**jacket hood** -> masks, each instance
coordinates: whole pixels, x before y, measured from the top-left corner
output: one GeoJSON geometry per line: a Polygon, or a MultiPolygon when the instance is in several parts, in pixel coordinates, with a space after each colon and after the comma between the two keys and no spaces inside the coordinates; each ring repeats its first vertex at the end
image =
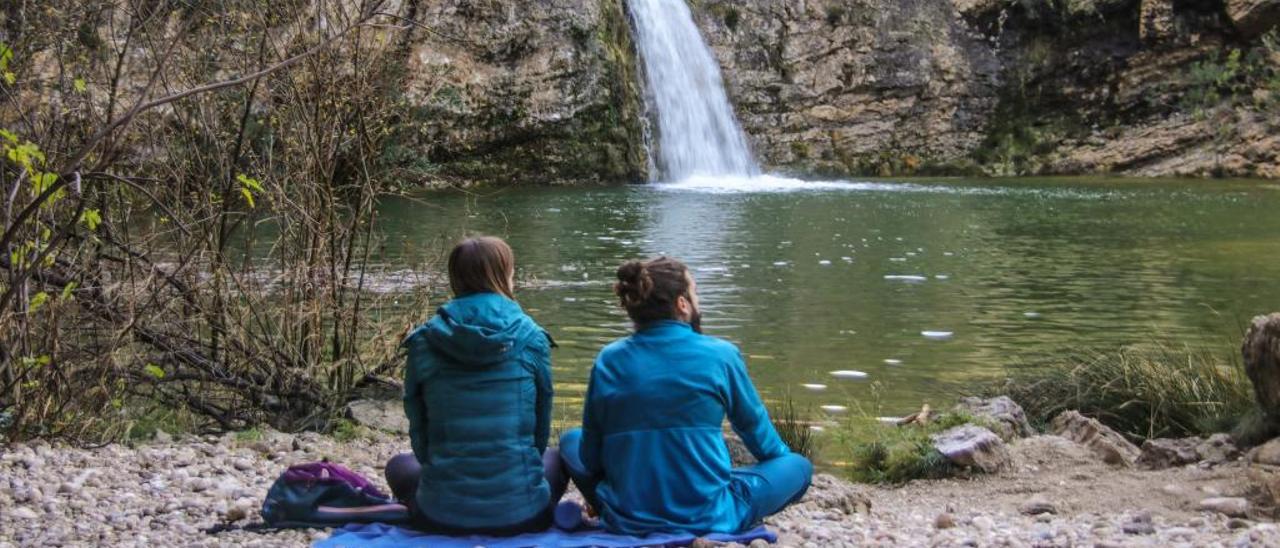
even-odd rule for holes
{"type": "Polygon", "coordinates": [[[459,364],[481,366],[504,362],[518,355],[540,329],[515,301],[496,293],[478,293],[454,299],[439,308],[435,317],[419,328],[412,336],[423,336],[432,348],[459,364]]]}

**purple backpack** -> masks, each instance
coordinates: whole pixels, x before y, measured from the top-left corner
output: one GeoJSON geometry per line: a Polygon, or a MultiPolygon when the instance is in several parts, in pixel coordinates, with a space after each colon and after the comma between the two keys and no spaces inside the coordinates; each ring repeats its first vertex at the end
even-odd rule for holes
{"type": "Polygon", "coordinates": [[[336,527],[351,523],[378,523],[399,524],[406,523],[409,517],[407,509],[374,487],[369,480],[345,467],[325,461],[290,466],[274,483],[268,491],[261,513],[266,525],[283,528],[306,527],[336,527]]]}

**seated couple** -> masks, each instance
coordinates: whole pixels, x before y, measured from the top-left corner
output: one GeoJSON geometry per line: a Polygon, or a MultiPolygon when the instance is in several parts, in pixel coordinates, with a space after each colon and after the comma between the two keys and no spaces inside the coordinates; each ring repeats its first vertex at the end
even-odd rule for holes
{"type": "Polygon", "coordinates": [[[447,534],[513,535],[550,528],[555,509],[571,478],[610,532],[637,535],[659,532],[696,534],[745,532],[801,497],[809,486],[813,468],[807,459],[790,451],[773,426],[734,344],[701,334],[696,284],[686,266],[671,258],[627,262],[618,269],[614,290],[635,325],[635,333],[605,347],[595,361],[586,395],[582,426],[561,436],[558,450],[549,446],[552,399],[550,338],[513,300],[514,258],[511,249],[499,238],[483,237],[464,240],[448,255],[448,275],[455,298],[438,309],[437,315],[408,334],[404,400],[413,452],[395,457],[387,464],[387,480],[395,496],[409,507],[417,528],[447,534]],[[722,429],[725,416],[760,464],[733,469],[722,429]]]}

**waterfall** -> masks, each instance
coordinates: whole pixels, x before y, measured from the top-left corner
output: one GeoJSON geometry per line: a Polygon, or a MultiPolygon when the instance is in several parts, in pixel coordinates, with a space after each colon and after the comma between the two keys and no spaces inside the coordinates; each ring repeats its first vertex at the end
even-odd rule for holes
{"type": "Polygon", "coordinates": [[[649,106],[656,121],[657,166],[666,180],[679,181],[695,176],[755,176],[759,171],[724,90],[719,67],[693,21],[692,15],[684,0],[630,0],[629,4],[635,27],[636,41],[643,64],[649,106]]]}

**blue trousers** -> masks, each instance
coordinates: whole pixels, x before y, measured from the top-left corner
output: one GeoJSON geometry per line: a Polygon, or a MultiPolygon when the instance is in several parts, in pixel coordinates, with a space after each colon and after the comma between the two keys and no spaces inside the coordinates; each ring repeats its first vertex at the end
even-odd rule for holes
{"type": "MultiPolygon", "coordinates": [[[[777,458],[732,470],[730,488],[750,501],[751,513],[741,526],[744,531],[759,523],[766,517],[776,513],[802,498],[810,484],[813,472],[811,461],[798,454],[790,453],[777,458]]],[[[582,433],[579,428],[566,432],[560,439],[559,450],[564,468],[587,502],[595,508],[599,508],[596,487],[602,478],[590,476],[581,461],[580,450],[582,433]]],[[[645,481],[642,477],[635,481],[645,481]]]]}

